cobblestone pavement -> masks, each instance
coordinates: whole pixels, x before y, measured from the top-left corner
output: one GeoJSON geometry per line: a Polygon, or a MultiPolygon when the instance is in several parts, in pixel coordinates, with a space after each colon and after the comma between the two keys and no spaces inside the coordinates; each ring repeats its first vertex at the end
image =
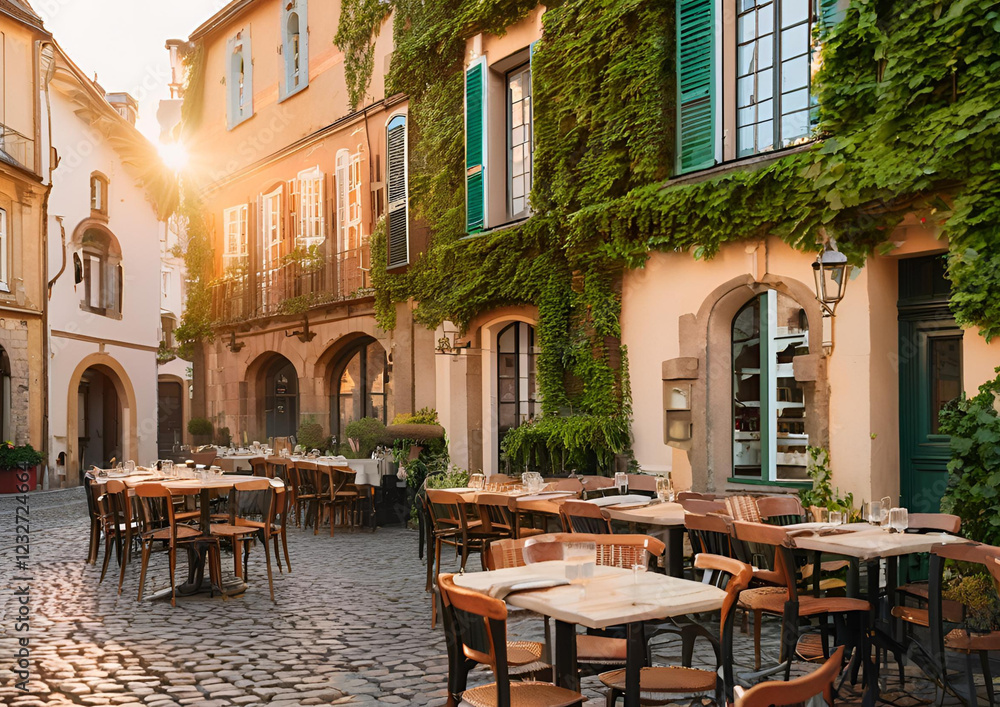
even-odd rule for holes
{"type": "MultiPolygon", "coordinates": [[[[12,671],[19,634],[14,631],[17,608],[15,555],[13,498],[0,498],[0,702],[13,705],[125,705],[170,706],[379,704],[443,705],[447,671],[446,651],[442,631],[430,629],[430,600],[424,589],[425,568],[417,556],[417,533],[385,527],[375,533],[338,531],[335,538],[291,528],[288,537],[293,574],[275,575],[276,606],[269,601],[263,557],[259,546],[251,551],[248,591],[225,601],[205,595],[179,598],[175,609],[167,602],[136,602],[138,562],[127,568],[122,596],[116,594],[117,568],[112,560],[108,579],[99,585],[100,566],[85,565],[88,522],[82,491],[73,490],[31,495],[30,615],[31,679],[29,692],[17,691],[12,671]]],[[[168,586],[165,555],[154,555],[146,581],[148,594],[168,586]]],[[[525,615],[511,620],[511,638],[540,639],[541,621],[525,615]]],[[[934,687],[925,680],[911,681],[901,704],[914,704],[913,695],[931,697],[934,687]]],[[[675,664],[680,655],[675,642],[656,647],[655,661],[675,664]]],[[[605,704],[596,677],[583,680],[589,706],[605,704]]],[[[737,636],[738,663],[750,665],[753,643],[743,634],[737,636]]],[[[765,632],[765,645],[776,645],[773,626],[765,632]]],[[[473,683],[488,682],[487,671],[476,671],[473,683]]],[[[233,561],[223,553],[224,568],[233,561]]]]}

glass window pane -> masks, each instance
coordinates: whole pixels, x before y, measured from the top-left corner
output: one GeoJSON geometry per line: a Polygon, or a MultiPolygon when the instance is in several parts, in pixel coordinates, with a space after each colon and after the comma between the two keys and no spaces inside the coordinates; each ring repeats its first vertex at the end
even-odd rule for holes
{"type": "Polygon", "coordinates": [[[931,433],[936,434],[939,430],[939,413],[945,404],[959,396],[962,391],[962,371],[961,367],[962,353],[962,338],[958,337],[930,338],[931,390],[931,433]]]}
{"type": "Polygon", "coordinates": [[[771,120],[773,117],[773,100],[761,101],[757,106],[757,119],[761,121],[771,120]]]}
{"type": "Polygon", "coordinates": [[[757,75],[757,90],[756,101],[762,101],[773,98],[773,68],[760,71],[757,75]]]}
{"type": "Polygon", "coordinates": [[[785,59],[805,54],[807,54],[809,47],[809,30],[807,24],[801,24],[789,29],[785,30],[781,32],[781,57],[785,59]]]}
{"type": "Polygon", "coordinates": [[[513,198],[512,201],[512,207],[513,213],[518,214],[524,210],[525,206],[525,198],[513,198]]]}
{"type": "Polygon", "coordinates": [[[339,389],[341,394],[349,394],[353,392],[359,383],[360,375],[360,352],[353,356],[342,374],[339,389]]]}
{"type": "Polygon", "coordinates": [[[738,21],[739,25],[738,31],[739,31],[738,41],[743,42],[752,39],[756,36],[756,12],[751,11],[741,16],[738,21]]]}
{"type": "Polygon", "coordinates": [[[737,106],[741,108],[752,104],[754,96],[754,74],[737,80],[737,106]]]}
{"type": "Polygon", "coordinates": [[[791,141],[808,135],[809,127],[809,115],[808,111],[801,111],[788,115],[783,115],[781,122],[782,140],[784,145],[788,145],[791,141]]]}
{"type": "Polygon", "coordinates": [[[763,38],[757,42],[757,50],[758,68],[763,69],[771,67],[773,62],[773,35],[770,35],[765,38],[763,38]]]}
{"type": "Polygon", "coordinates": [[[739,12],[743,12],[752,9],[755,5],[755,0],[740,0],[739,7],[739,12]]]}
{"type": "Polygon", "coordinates": [[[520,101],[512,104],[511,109],[511,116],[512,126],[517,126],[522,124],[523,120],[523,105],[520,101]]]}
{"type": "Polygon", "coordinates": [[[749,44],[738,46],[738,55],[737,64],[738,68],[737,72],[738,76],[744,76],[754,71],[756,67],[754,63],[756,47],[756,43],[749,44]]]}
{"type": "Polygon", "coordinates": [[[781,63],[781,88],[782,92],[788,92],[808,86],[809,80],[809,65],[808,56],[805,56],[781,63]]]}
{"type": "Polygon", "coordinates": [[[512,102],[519,102],[522,98],[522,89],[520,76],[512,76],[510,80],[510,97],[512,102]]]}
{"type": "Polygon", "coordinates": [[[759,8],[757,12],[758,17],[757,26],[758,35],[762,36],[773,31],[774,25],[774,7],[773,2],[759,8]]]}
{"type": "Polygon", "coordinates": [[[737,124],[740,127],[752,124],[756,121],[756,109],[753,105],[748,107],[738,109],[737,124]]]}
{"type": "Polygon", "coordinates": [[[774,145],[774,141],[773,132],[774,128],[773,121],[764,121],[758,124],[757,133],[757,143],[758,151],[763,151],[773,149],[774,145]]]}
{"type": "Polygon", "coordinates": [[[809,0],[782,0],[781,11],[781,26],[784,28],[800,22],[804,22],[808,19],[809,9],[809,0]]]}
{"type": "Polygon", "coordinates": [[[750,126],[738,128],[738,156],[742,157],[751,155],[755,152],[754,137],[754,128],[751,124],[750,126]]]}
{"type": "Polygon", "coordinates": [[[512,194],[514,198],[522,197],[525,195],[524,184],[524,180],[523,176],[517,176],[512,179],[512,194]]]}
{"type": "Polygon", "coordinates": [[[808,89],[800,89],[796,91],[782,95],[782,113],[787,114],[807,109],[809,105],[809,94],[808,89]]]}

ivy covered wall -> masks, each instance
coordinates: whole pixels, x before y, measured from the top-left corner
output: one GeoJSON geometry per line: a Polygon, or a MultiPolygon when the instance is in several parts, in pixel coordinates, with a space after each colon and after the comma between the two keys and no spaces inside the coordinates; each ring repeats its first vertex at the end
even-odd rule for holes
{"type": "MultiPolygon", "coordinates": [[[[536,136],[531,219],[520,225],[468,238],[464,237],[463,58],[465,39],[480,31],[499,34],[535,7],[516,0],[424,2],[398,0],[377,6],[395,11],[395,51],[389,78],[391,89],[410,95],[411,208],[432,230],[429,248],[404,275],[386,273],[382,232],[372,242],[380,324],[392,327],[392,301],[418,300],[417,317],[430,327],[448,319],[464,327],[478,314],[503,305],[534,303],[539,308],[539,382],[545,417],[510,434],[506,450],[519,459],[538,447],[569,454],[572,463],[629,451],[629,393],[619,328],[621,272],[642,266],[650,251],[688,251],[696,258],[712,257],[724,244],[776,234],[798,249],[813,250],[829,234],[859,265],[875,248],[889,250],[891,229],[909,212],[940,226],[949,243],[949,273],[954,289],[953,310],[960,324],[977,326],[988,340],[1000,333],[1000,6],[987,0],[853,0],[835,26],[822,30],[822,67],[812,84],[821,108],[817,140],[811,148],[701,180],[670,181],[674,144],[674,6],[651,0],[565,0],[551,3],[543,18],[544,32],[532,59],[536,136]]],[[[346,3],[339,35],[361,47],[371,39],[373,3],[346,3]]]]}

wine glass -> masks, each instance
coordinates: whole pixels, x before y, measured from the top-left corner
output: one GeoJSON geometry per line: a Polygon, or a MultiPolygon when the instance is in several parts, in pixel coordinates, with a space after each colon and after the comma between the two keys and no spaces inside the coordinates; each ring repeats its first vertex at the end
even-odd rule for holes
{"type": "Polygon", "coordinates": [[[904,533],[908,527],[908,510],[905,508],[898,507],[896,508],[892,508],[889,512],[889,527],[893,532],[904,533]]]}
{"type": "Polygon", "coordinates": [[[628,477],[626,473],[622,472],[616,472],[614,476],[614,484],[617,488],[620,495],[626,495],[628,491],[628,477]]]}
{"type": "Polygon", "coordinates": [[[483,490],[485,486],[485,478],[484,474],[480,473],[475,473],[470,475],[469,482],[469,488],[477,490],[483,490]]]}
{"type": "Polygon", "coordinates": [[[657,477],[656,482],[656,491],[658,499],[662,502],[673,502],[674,498],[674,492],[670,476],[666,475],[657,477]]]}
{"type": "Polygon", "coordinates": [[[881,523],[882,517],[881,501],[871,501],[866,504],[866,519],[870,524],[877,525],[881,523]]]}
{"type": "Polygon", "coordinates": [[[631,562],[631,568],[633,572],[633,585],[639,585],[639,577],[641,573],[645,573],[648,569],[649,564],[650,554],[646,549],[640,549],[635,552],[631,562]]]}

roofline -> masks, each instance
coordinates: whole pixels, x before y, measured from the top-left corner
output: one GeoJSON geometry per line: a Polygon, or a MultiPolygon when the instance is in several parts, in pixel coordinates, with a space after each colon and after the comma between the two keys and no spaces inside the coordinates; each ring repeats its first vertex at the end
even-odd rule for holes
{"type": "Polygon", "coordinates": [[[19,10],[15,7],[6,3],[0,3],[0,12],[23,25],[41,34],[46,38],[52,38],[51,33],[45,29],[43,22],[40,17],[19,10]]]}
{"type": "Polygon", "coordinates": [[[254,0],[233,0],[218,12],[203,23],[194,30],[189,37],[189,41],[196,42],[224,24],[234,19],[256,1],[254,0]]]}

